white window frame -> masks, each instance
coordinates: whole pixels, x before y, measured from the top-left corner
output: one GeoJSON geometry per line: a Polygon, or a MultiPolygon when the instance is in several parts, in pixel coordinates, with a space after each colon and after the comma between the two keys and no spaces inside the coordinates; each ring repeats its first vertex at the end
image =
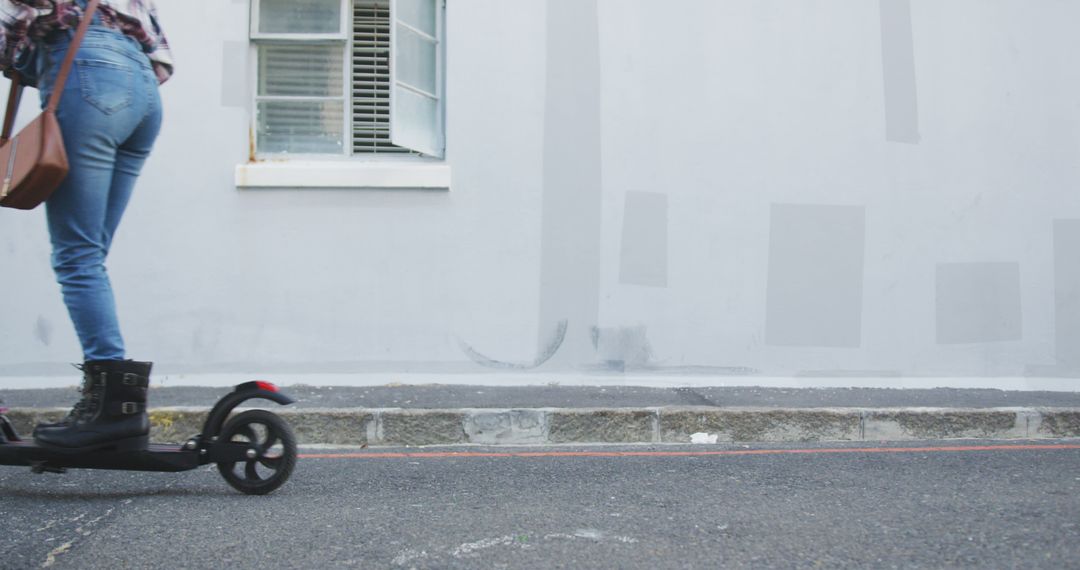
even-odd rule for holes
{"type": "Polygon", "coordinates": [[[251,40],[299,40],[299,39],[316,41],[321,40],[348,40],[349,28],[349,9],[352,4],[351,0],[340,0],[341,13],[342,17],[338,33],[315,34],[311,33],[291,33],[285,34],[263,33],[259,31],[261,0],[252,0],[251,17],[249,23],[249,36],[251,40]]]}
{"type": "MultiPolygon", "coordinates": [[[[341,26],[337,33],[285,34],[258,32],[260,0],[251,0],[249,35],[253,57],[250,77],[254,78],[251,87],[251,161],[236,167],[234,184],[239,188],[399,188],[450,189],[451,168],[446,161],[445,50],[445,0],[437,0],[436,24],[441,36],[437,40],[440,60],[436,66],[436,83],[439,101],[438,135],[442,145],[442,157],[412,154],[353,153],[352,68],[353,0],[341,0],[341,26]],[[344,152],[339,154],[257,154],[255,148],[258,101],[258,41],[289,41],[341,43],[345,54],[342,73],[345,79],[344,152]]],[[[391,57],[391,117],[394,117],[395,99],[392,93],[397,86],[394,63],[397,58],[391,57]]],[[[391,0],[391,44],[394,51],[396,1],[391,0]]],[[[393,139],[393,122],[391,118],[391,135],[393,139]]]]}
{"type": "Polygon", "coordinates": [[[390,0],[391,51],[390,70],[390,121],[391,139],[394,144],[423,151],[427,155],[441,157],[445,155],[445,109],[444,64],[439,54],[444,48],[445,38],[444,25],[445,0],[435,0],[435,33],[434,37],[418,29],[399,19],[399,4],[397,0],[390,0]],[[396,64],[399,58],[392,55],[400,52],[398,26],[406,28],[411,32],[426,39],[430,38],[435,43],[436,55],[435,78],[435,93],[430,93],[409,84],[399,78],[396,64]],[[403,132],[402,121],[399,117],[400,102],[397,92],[408,92],[425,97],[433,97],[437,102],[437,117],[433,143],[429,146],[428,142],[409,138],[411,133],[403,132]]]}

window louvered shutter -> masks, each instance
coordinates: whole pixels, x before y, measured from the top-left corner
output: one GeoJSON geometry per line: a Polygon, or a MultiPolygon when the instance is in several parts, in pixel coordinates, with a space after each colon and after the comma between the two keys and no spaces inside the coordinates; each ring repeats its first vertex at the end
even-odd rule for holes
{"type": "Polygon", "coordinates": [[[357,0],[354,5],[353,16],[352,81],[352,150],[357,154],[410,152],[407,148],[398,147],[391,142],[390,129],[390,72],[391,62],[390,21],[390,0],[357,0]]]}

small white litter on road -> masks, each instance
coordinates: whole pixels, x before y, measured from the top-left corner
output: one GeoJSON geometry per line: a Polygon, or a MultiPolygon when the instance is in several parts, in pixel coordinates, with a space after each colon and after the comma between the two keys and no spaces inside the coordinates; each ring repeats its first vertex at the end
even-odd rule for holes
{"type": "Polygon", "coordinates": [[[613,535],[594,529],[579,529],[572,534],[558,533],[548,534],[544,536],[545,540],[561,539],[568,540],[584,539],[596,542],[613,541],[628,544],[633,544],[639,541],[633,537],[613,535]]]}
{"type": "Polygon", "coordinates": [[[392,560],[392,564],[402,566],[416,560],[427,558],[428,556],[427,551],[417,551],[410,549],[406,549],[399,554],[392,560]]]}
{"type": "Polygon", "coordinates": [[[691,444],[716,444],[718,440],[719,436],[718,434],[711,434],[700,432],[691,435],[691,444]]]}

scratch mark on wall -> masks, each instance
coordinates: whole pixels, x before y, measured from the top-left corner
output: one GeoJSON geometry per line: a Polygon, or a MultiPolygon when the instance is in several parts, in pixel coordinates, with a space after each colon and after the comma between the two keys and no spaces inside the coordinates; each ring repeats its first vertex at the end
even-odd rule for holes
{"type": "Polygon", "coordinates": [[[525,363],[508,362],[495,360],[480,353],[462,340],[458,339],[459,347],[471,360],[483,366],[498,369],[521,370],[529,370],[537,368],[545,363],[553,357],[564,343],[568,328],[568,320],[562,319],[558,324],[544,347],[533,361],[525,363]]]}
{"type": "MultiPolygon", "coordinates": [[[[955,223],[961,222],[966,218],[976,213],[979,208],[980,208],[984,192],[979,192],[970,204],[964,208],[958,209],[952,211],[952,216],[955,223]]],[[[950,224],[948,229],[950,231],[954,230],[954,226],[950,224]]]]}
{"type": "Polygon", "coordinates": [[[39,316],[35,324],[34,333],[35,337],[45,346],[51,345],[52,325],[44,316],[39,316]]]}

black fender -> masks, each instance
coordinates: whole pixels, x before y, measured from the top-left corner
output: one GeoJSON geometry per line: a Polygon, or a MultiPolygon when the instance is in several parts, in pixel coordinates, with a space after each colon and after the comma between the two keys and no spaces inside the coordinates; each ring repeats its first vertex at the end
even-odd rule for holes
{"type": "Polygon", "coordinates": [[[205,422],[202,434],[203,440],[206,441],[217,436],[220,432],[225,421],[234,408],[246,401],[252,399],[263,399],[270,400],[282,405],[292,404],[296,401],[281,392],[278,387],[268,382],[260,381],[253,381],[238,385],[233,391],[222,398],[213,406],[205,422]]]}

